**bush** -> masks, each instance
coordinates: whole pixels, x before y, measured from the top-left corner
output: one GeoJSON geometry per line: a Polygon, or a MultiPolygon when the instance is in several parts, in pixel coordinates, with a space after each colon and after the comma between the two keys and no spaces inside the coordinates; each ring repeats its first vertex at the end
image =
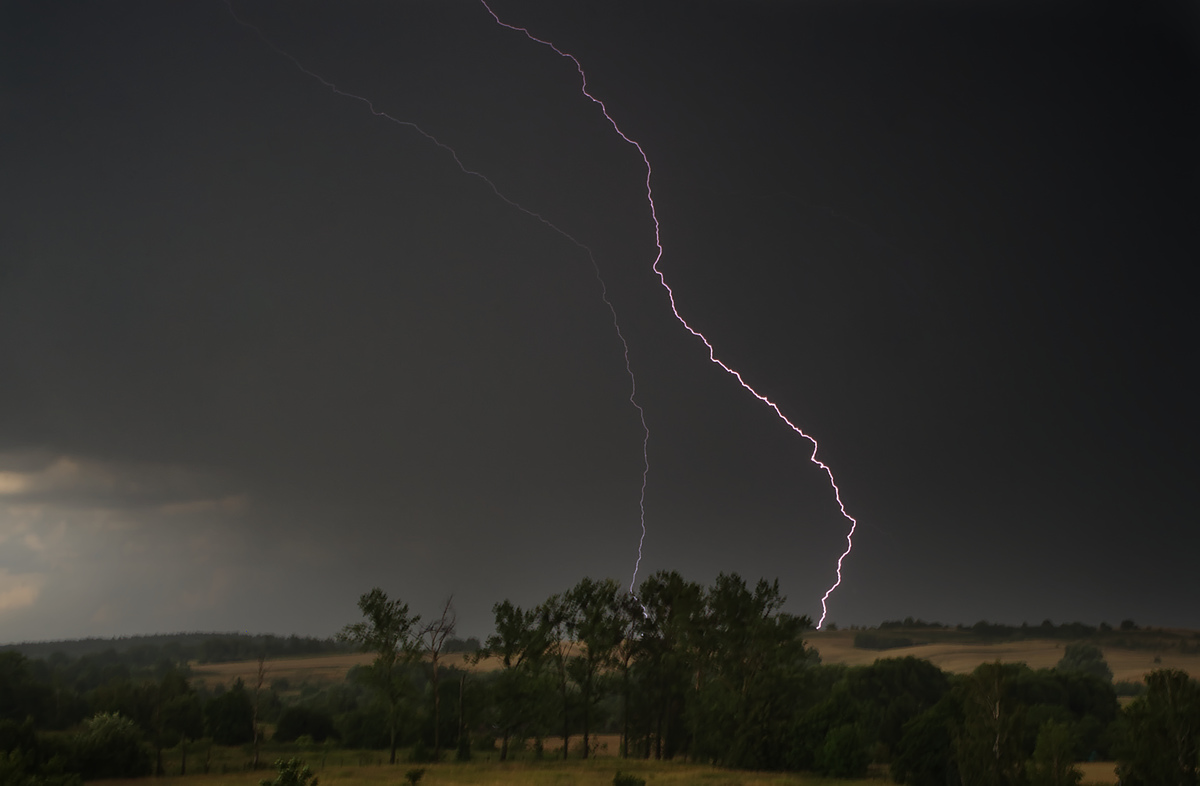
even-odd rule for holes
{"type": "Polygon", "coordinates": [[[405,778],[411,786],[415,786],[423,777],[425,773],[425,768],[416,768],[407,771],[405,774],[405,778]]]}
{"type": "Polygon", "coordinates": [[[613,786],[645,786],[646,780],[631,774],[624,774],[619,771],[615,775],[613,781],[613,786]]]}
{"type": "Polygon", "coordinates": [[[438,761],[439,757],[435,756],[434,752],[428,747],[422,739],[418,739],[417,743],[413,747],[408,759],[412,763],[433,763],[438,761]]]}
{"type": "Polygon", "coordinates": [[[329,713],[321,710],[300,706],[286,708],[280,716],[273,739],[278,742],[290,742],[306,735],[316,742],[321,743],[330,738],[338,739],[338,735],[333,718],[329,713]]]}
{"type": "Polygon", "coordinates": [[[151,755],[144,744],[142,734],[133,721],[116,713],[100,713],[85,722],[85,731],[76,737],[76,753],[82,777],[86,780],[106,778],[131,778],[150,774],[152,769],[151,755]]]}
{"type": "Polygon", "coordinates": [[[260,786],[318,786],[318,777],[310,771],[304,760],[292,758],[287,760],[279,759],[275,763],[278,772],[274,780],[260,780],[260,786]]]}

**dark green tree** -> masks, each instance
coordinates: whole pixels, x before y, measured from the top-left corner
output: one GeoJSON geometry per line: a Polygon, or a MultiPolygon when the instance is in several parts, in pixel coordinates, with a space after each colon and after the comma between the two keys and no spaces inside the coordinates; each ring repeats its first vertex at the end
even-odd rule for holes
{"type": "Polygon", "coordinates": [[[1200,760],[1200,683],[1179,670],[1157,670],[1146,675],[1147,692],[1125,708],[1121,724],[1121,738],[1116,747],[1119,776],[1124,786],[1198,786],[1197,767],[1200,760]]]}
{"type": "Polygon", "coordinates": [[[424,627],[420,637],[429,660],[432,690],[434,744],[433,761],[441,761],[439,667],[448,640],[456,631],[456,614],[452,596],[445,601],[441,615],[424,627]]]}
{"type": "Polygon", "coordinates": [[[1022,717],[1023,708],[1014,697],[1014,684],[1023,670],[1029,670],[1022,664],[1005,664],[997,662],[981,664],[960,683],[963,712],[963,722],[955,743],[955,753],[962,782],[974,786],[1019,786],[1024,780],[1025,755],[1022,745],[1023,724],[1022,717]]]}
{"type": "Polygon", "coordinates": [[[152,770],[151,757],[146,747],[141,729],[132,720],[117,714],[100,713],[86,721],[84,731],[77,736],[77,757],[84,780],[121,777],[126,778],[148,775],[152,770]]]}
{"type": "Polygon", "coordinates": [[[571,628],[577,611],[571,599],[566,593],[553,595],[539,606],[539,625],[545,632],[547,642],[546,657],[551,667],[558,692],[561,736],[563,741],[563,759],[568,758],[575,697],[569,670],[569,665],[576,652],[577,644],[571,634],[571,628]]]}
{"type": "Polygon", "coordinates": [[[866,775],[871,757],[869,747],[870,741],[859,724],[847,723],[831,728],[817,751],[815,759],[815,769],[822,774],[837,778],[860,778],[866,775]]]}
{"type": "Polygon", "coordinates": [[[370,682],[380,695],[385,706],[390,747],[389,763],[395,764],[396,759],[397,739],[401,721],[401,711],[409,683],[403,669],[420,657],[419,641],[414,632],[421,615],[409,615],[409,606],[398,599],[391,601],[382,589],[374,588],[360,597],[358,605],[364,617],[363,621],[345,626],[339,634],[339,639],[356,644],[362,651],[374,653],[376,657],[368,673],[370,682]]]}
{"type": "Polygon", "coordinates": [[[1077,741],[1071,724],[1051,720],[1042,724],[1038,733],[1036,746],[1028,770],[1030,786],[1076,786],[1082,778],[1082,773],[1074,766],[1077,741]]]}
{"type": "Polygon", "coordinates": [[[308,735],[314,742],[322,743],[331,738],[336,739],[338,735],[332,715],[326,709],[300,705],[285,708],[279,717],[273,739],[277,742],[291,742],[302,736],[308,735]]]}
{"type": "Polygon", "coordinates": [[[185,675],[172,665],[151,688],[154,692],[154,702],[151,733],[155,749],[155,773],[163,775],[162,749],[178,743],[181,749],[181,775],[187,772],[187,745],[189,741],[201,737],[204,732],[204,716],[198,696],[189,684],[185,675]]]}
{"type": "Polygon", "coordinates": [[[600,581],[585,578],[567,593],[568,601],[574,612],[567,625],[568,634],[580,645],[579,651],[568,660],[568,671],[578,690],[585,759],[589,756],[592,711],[604,692],[603,675],[615,665],[615,650],[621,642],[628,627],[621,602],[621,588],[611,579],[600,581]]]}
{"type": "Polygon", "coordinates": [[[217,745],[239,745],[251,742],[254,738],[252,702],[242,680],[238,678],[231,689],[209,701],[205,708],[205,719],[208,732],[217,745]]]}
{"type": "Polygon", "coordinates": [[[948,694],[936,705],[905,723],[889,770],[894,781],[912,786],[957,786],[961,783],[955,753],[955,731],[962,723],[960,697],[952,693],[948,694]]]}
{"type": "Polygon", "coordinates": [[[1057,671],[1071,673],[1082,673],[1092,675],[1104,681],[1111,683],[1113,678],[1112,672],[1105,659],[1101,650],[1094,645],[1084,642],[1076,642],[1067,645],[1063,656],[1055,667],[1057,671]]]}
{"type": "Polygon", "coordinates": [[[550,643],[549,631],[538,609],[524,610],[507,600],[493,606],[496,632],[488,638],[484,646],[476,655],[477,660],[492,657],[499,659],[502,669],[495,678],[494,705],[497,726],[501,736],[500,761],[507,761],[510,739],[513,734],[535,722],[545,702],[543,672],[550,643]]]}
{"type": "MultiPolygon", "coordinates": [[[[704,682],[708,652],[704,635],[705,591],[701,584],[686,581],[679,573],[662,571],[647,578],[638,589],[639,608],[633,611],[636,646],[632,656],[636,659],[634,667],[642,693],[648,702],[645,724],[653,739],[653,754],[656,759],[669,758],[675,753],[676,742],[685,733],[685,705],[692,689],[704,682]]],[[[624,690],[628,698],[628,683],[624,690]]]]}
{"type": "Polygon", "coordinates": [[[696,694],[692,711],[697,755],[728,766],[752,769],[781,769],[792,746],[791,731],[798,708],[808,703],[809,669],[818,662],[814,652],[806,647],[802,636],[811,626],[811,620],[781,612],[785,598],[779,591],[778,582],[760,580],[752,592],[737,574],[720,574],[707,594],[699,668],[706,672],[696,694]]]}

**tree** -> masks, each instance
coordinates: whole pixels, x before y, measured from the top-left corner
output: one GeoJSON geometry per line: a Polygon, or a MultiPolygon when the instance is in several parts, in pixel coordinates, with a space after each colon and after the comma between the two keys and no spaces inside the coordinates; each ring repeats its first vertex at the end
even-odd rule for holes
{"type": "Polygon", "coordinates": [[[1024,757],[1021,746],[1021,708],[1013,696],[1013,685],[1022,670],[1028,670],[1023,664],[1005,664],[996,662],[982,664],[962,681],[963,726],[955,742],[955,751],[962,783],[974,786],[1013,786],[1022,782],[1024,777],[1024,757]]]}
{"type": "Polygon", "coordinates": [[[579,690],[583,725],[584,759],[589,757],[591,711],[602,694],[600,682],[603,672],[614,666],[614,651],[624,636],[627,627],[619,600],[620,587],[611,579],[600,581],[585,578],[567,593],[568,601],[575,613],[568,623],[568,631],[572,638],[582,645],[580,653],[570,658],[568,669],[579,690]]]}
{"type": "Polygon", "coordinates": [[[114,713],[100,713],[85,722],[85,730],[77,737],[78,757],[83,777],[87,780],[107,778],[128,778],[151,774],[152,767],[151,758],[144,744],[141,731],[132,720],[114,713]]]}
{"type": "MultiPolygon", "coordinates": [[[[656,759],[671,758],[674,748],[673,741],[684,736],[685,696],[703,682],[703,645],[705,602],[703,585],[687,581],[677,572],[660,571],[644,580],[638,591],[639,608],[633,611],[636,667],[644,682],[642,692],[649,703],[645,729],[654,736],[653,755],[656,759]]],[[[629,686],[626,678],[624,690],[628,702],[629,686]]],[[[648,746],[646,755],[652,754],[648,746]]]]}
{"type": "Polygon", "coordinates": [[[507,761],[509,740],[513,733],[528,724],[538,712],[540,701],[538,686],[544,661],[550,644],[548,632],[539,609],[524,610],[507,600],[493,606],[496,631],[475,655],[476,662],[492,656],[500,660],[501,670],[496,679],[495,707],[501,739],[500,761],[507,761]]]}
{"type": "Polygon", "coordinates": [[[252,701],[253,754],[251,769],[259,769],[259,749],[261,733],[258,718],[260,707],[260,695],[268,670],[265,653],[260,653],[257,664],[256,678],[252,701]]]}
{"type": "Polygon", "coordinates": [[[358,606],[364,617],[364,621],[345,626],[339,634],[339,639],[358,645],[363,652],[374,652],[376,656],[369,673],[369,679],[382,697],[385,706],[390,746],[390,763],[395,764],[400,715],[406,684],[401,668],[411,663],[419,656],[418,641],[413,632],[421,615],[409,615],[409,606],[398,600],[390,600],[382,589],[374,588],[360,597],[358,606]]]}
{"type": "Polygon", "coordinates": [[[162,755],[163,748],[178,741],[181,749],[181,775],[186,774],[187,741],[202,736],[204,729],[203,714],[199,699],[187,681],[186,676],[172,665],[164,673],[155,688],[155,704],[153,716],[153,733],[155,749],[155,772],[159,775],[163,774],[162,755]]]}
{"type": "Polygon", "coordinates": [[[1042,724],[1038,733],[1037,741],[1032,760],[1029,766],[1029,778],[1031,786],[1077,786],[1083,775],[1074,765],[1074,756],[1077,740],[1069,724],[1051,720],[1042,724]]]}
{"type": "Polygon", "coordinates": [[[231,689],[208,702],[205,708],[206,722],[209,733],[215,743],[221,745],[240,745],[253,741],[253,712],[252,703],[242,680],[238,678],[231,689]]]}
{"type": "Polygon", "coordinates": [[[915,786],[959,786],[959,771],[954,755],[954,729],[961,725],[961,707],[958,696],[951,693],[946,695],[933,707],[912,719],[905,724],[890,767],[891,776],[895,782],[915,786]]]}
{"type": "Polygon", "coordinates": [[[1055,667],[1057,671],[1069,673],[1075,672],[1093,675],[1111,684],[1113,676],[1101,650],[1094,645],[1083,642],[1067,644],[1063,656],[1055,667]]]}
{"type": "Polygon", "coordinates": [[[1117,746],[1118,771],[1122,782],[1128,786],[1194,786],[1198,783],[1197,768],[1200,757],[1200,684],[1180,670],[1157,670],[1146,675],[1147,692],[1128,706],[1123,714],[1121,740],[1117,746]]]}
{"type": "Polygon", "coordinates": [[[292,706],[285,708],[279,717],[273,739],[277,742],[291,742],[304,735],[310,736],[316,743],[322,743],[331,738],[336,739],[338,735],[332,715],[324,709],[302,706],[292,706]]]}
{"type": "Polygon", "coordinates": [[[446,600],[439,618],[429,623],[423,630],[421,635],[430,660],[434,710],[433,714],[434,736],[434,761],[440,761],[440,712],[439,689],[439,661],[448,638],[455,634],[456,616],[452,596],[446,600]]]}
{"type": "Polygon", "coordinates": [[[569,596],[556,594],[547,599],[539,608],[539,625],[545,632],[547,639],[547,656],[554,669],[560,699],[563,747],[563,758],[568,759],[572,702],[572,694],[568,666],[574,653],[576,642],[571,636],[570,629],[576,610],[569,596]]]}

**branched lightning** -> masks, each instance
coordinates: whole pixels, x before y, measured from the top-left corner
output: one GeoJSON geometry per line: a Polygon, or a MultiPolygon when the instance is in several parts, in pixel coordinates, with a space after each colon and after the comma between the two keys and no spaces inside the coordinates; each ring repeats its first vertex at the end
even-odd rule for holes
{"type": "Polygon", "coordinates": [[[463,163],[455,150],[413,122],[397,118],[376,108],[370,99],[341,89],[334,83],[307,68],[295,57],[278,46],[255,25],[241,18],[234,9],[231,0],[224,0],[230,13],[238,24],[252,31],[269,48],[292,63],[298,70],[327,88],[336,95],[357,101],[366,106],[372,115],[413,130],[447,153],[462,172],[485,183],[495,196],[513,208],[538,221],[586,253],[599,286],[601,299],[611,315],[614,330],[622,346],[625,367],[630,383],[629,403],[637,410],[643,433],[642,446],[643,466],[639,502],[639,517],[640,533],[633,580],[630,585],[631,594],[643,554],[643,547],[647,533],[645,519],[645,501],[649,468],[648,448],[649,433],[644,410],[637,400],[637,385],[630,358],[629,346],[620,326],[615,307],[609,298],[606,284],[592,250],[573,236],[540,214],[525,207],[501,192],[494,182],[480,172],[469,168],[463,163]]]}
{"type": "Polygon", "coordinates": [[[818,444],[816,439],[802,430],[783,414],[778,405],[749,385],[740,373],[718,358],[710,341],[682,317],[677,306],[674,294],[659,266],[664,253],[661,241],[661,230],[652,191],[652,168],[648,157],[642,146],[623,131],[609,112],[605,104],[589,91],[586,73],[577,57],[558,48],[554,43],[533,35],[528,29],[505,22],[493,11],[486,0],[479,0],[498,25],[524,35],[530,40],[547,47],[563,58],[570,60],[579,74],[582,94],[596,105],[617,134],[627,143],[636,149],[645,164],[646,176],[645,182],[646,196],[655,232],[656,255],[652,268],[666,291],[673,314],[686,330],[701,341],[708,350],[709,360],[734,377],[742,387],[773,410],[788,427],[812,444],[811,462],[821,468],[827,475],[841,513],[850,524],[846,537],[846,547],[837,560],[836,579],[821,599],[822,613],[816,627],[821,628],[828,613],[827,600],[841,583],[843,562],[853,548],[853,538],[858,522],[847,511],[842,501],[840,491],[830,467],[817,458],[818,444]]]}

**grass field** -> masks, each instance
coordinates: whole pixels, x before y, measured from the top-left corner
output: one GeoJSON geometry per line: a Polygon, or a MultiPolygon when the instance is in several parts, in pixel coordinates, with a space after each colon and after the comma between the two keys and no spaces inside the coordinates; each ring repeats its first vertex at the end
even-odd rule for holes
{"type": "MultiPolygon", "coordinates": [[[[617,770],[645,778],[648,786],[684,786],[691,783],[706,786],[878,786],[882,780],[837,780],[802,774],[744,772],[670,762],[602,760],[561,761],[419,765],[403,764],[376,766],[341,766],[313,767],[321,786],[403,786],[406,771],[422,766],[426,771],[420,786],[611,786],[617,770]]],[[[173,786],[259,786],[259,782],[272,774],[270,770],[219,775],[194,775],[154,779],[153,783],[173,786]]],[[[101,781],[104,786],[146,786],[147,779],[101,781]]]]}
{"type": "MultiPolygon", "coordinates": [[[[881,773],[874,778],[859,780],[836,780],[807,774],[747,772],[674,762],[624,761],[611,759],[531,762],[475,762],[468,764],[415,765],[406,763],[391,765],[340,765],[333,761],[326,767],[319,766],[320,754],[307,757],[322,786],[403,786],[406,771],[420,767],[426,769],[421,786],[610,786],[617,771],[629,773],[645,779],[648,786],[834,786],[878,786],[889,781],[881,773]]],[[[273,770],[262,769],[256,772],[242,771],[237,773],[164,777],[152,782],[169,786],[259,786],[260,781],[271,777],[273,770]]],[[[1085,773],[1080,786],[1110,786],[1117,783],[1113,762],[1096,762],[1077,765],[1085,773]]],[[[97,781],[105,786],[145,786],[147,779],[97,781]]]]}

